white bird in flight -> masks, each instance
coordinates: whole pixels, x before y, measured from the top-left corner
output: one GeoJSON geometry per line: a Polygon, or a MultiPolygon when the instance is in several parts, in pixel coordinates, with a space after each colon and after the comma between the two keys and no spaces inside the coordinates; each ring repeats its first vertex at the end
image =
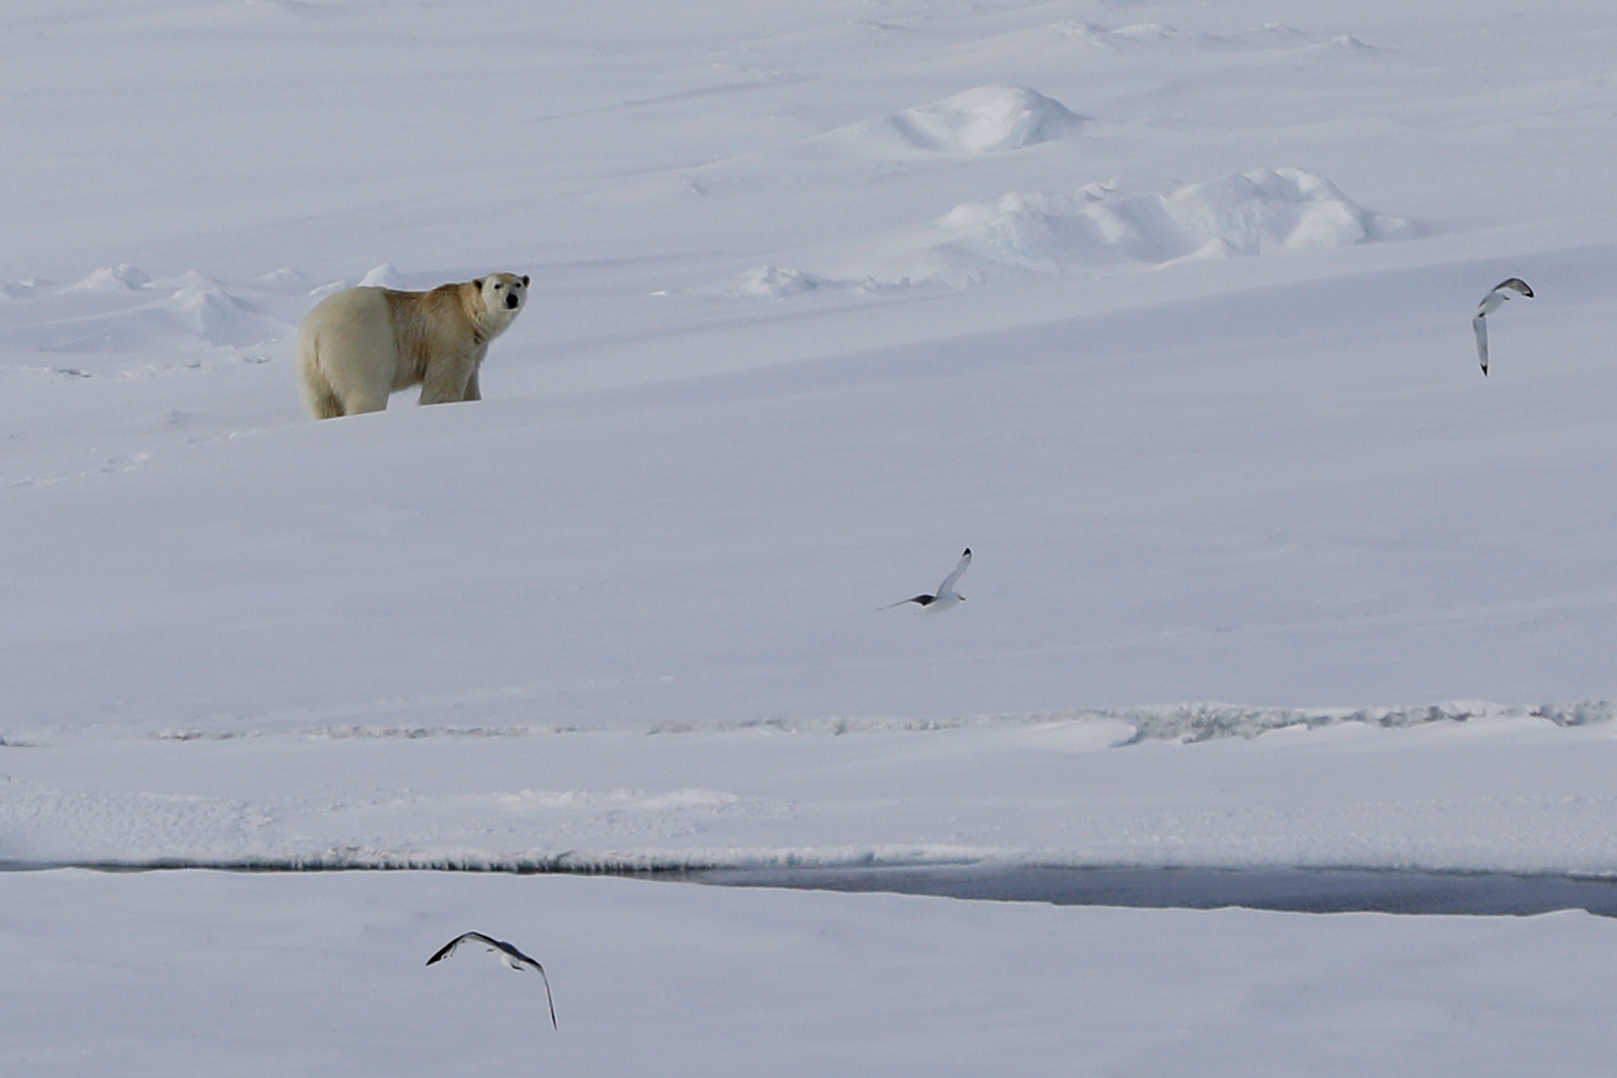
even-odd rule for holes
{"type": "Polygon", "coordinates": [[[929,612],[948,610],[965,599],[953,590],[953,586],[970,565],[972,555],[970,548],[966,548],[955,568],[943,581],[936,594],[923,594],[892,604],[881,609],[888,609],[908,603],[916,603],[929,612]]]}
{"type": "Polygon", "coordinates": [[[1487,376],[1489,359],[1487,332],[1485,317],[1496,310],[1510,298],[1510,292],[1514,291],[1529,298],[1534,298],[1534,294],[1530,287],[1520,278],[1512,277],[1500,283],[1483,298],[1472,321],[1482,373],[1487,376]]]}
{"type": "Polygon", "coordinates": [[[465,942],[470,941],[483,944],[489,952],[494,954],[510,969],[520,971],[524,968],[530,968],[538,972],[544,982],[553,1028],[557,1028],[555,1011],[547,976],[541,964],[512,945],[477,932],[467,932],[448,943],[426,961],[429,966],[453,954],[457,947],[465,942]]]}

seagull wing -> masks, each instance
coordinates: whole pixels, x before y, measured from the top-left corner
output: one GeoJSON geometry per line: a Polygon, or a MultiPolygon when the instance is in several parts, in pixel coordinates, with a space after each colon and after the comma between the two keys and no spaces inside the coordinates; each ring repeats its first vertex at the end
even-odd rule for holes
{"type": "Polygon", "coordinates": [[[967,548],[954,569],[944,580],[940,586],[937,594],[942,595],[948,592],[969,566],[971,561],[971,550],[967,548]]]}
{"type": "Polygon", "coordinates": [[[553,1025],[553,1029],[559,1029],[557,1022],[553,999],[547,976],[542,966],[536,961],[532,963],[533,967],[540,975],[545,987],[549,1012],[553,1025]]]}
{"type": "Polygon", "coordinates": [[[1524,280],[1513,277],[1503,281],[1495,287],[1494,291],[1500,291],[1506,289],[1510,289],[1530,298],[1534,298],[1534,293],[1524,280]]]}
{"type": "Polygon", "coordinates": [[[517,949],[514,945],[498,941],[494,941],[505,955],[515,962],[509,962],[513,969],[519,969],[524,966],[531,968],[540,974],[545,987],[550,1016],[552,1018],[553,1028],[558,1028],[551,989],[543,966],[536,960],[517,949]]]}
{"type": "Polygon", "coordinates": [[[1488,369],[1488,342],[1485,316],[1479,312],[1472,320],[1478,354],[1482,371],[1486,377],[1488,369]]]}
{"type": "Polygon", "coordinates": [[[935,596],[923,594],[891,604],[879,609],[891,609],[897,606],[909,603],[916,603],[923,606],[928,605],[935,601],[935,596]]]}
{"type": "Polygon", "coordinates": [[[437,951],[425,964],[429,965],[434,964],[452,955],[458,946],[468,940],[475,940],[486,944],[494,942],[487,937],[475,932],[468,932],[452,940],[437,951]]]}

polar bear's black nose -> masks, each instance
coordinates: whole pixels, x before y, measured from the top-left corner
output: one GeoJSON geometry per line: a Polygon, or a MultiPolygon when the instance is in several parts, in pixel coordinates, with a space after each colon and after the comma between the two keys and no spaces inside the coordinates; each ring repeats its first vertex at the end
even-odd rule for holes
{"type": "Polygon", "coordinates": [[[507,294],[505,304],[508,309],[516,309],[520,304],[520,298],[515,294],[507,294]]]}

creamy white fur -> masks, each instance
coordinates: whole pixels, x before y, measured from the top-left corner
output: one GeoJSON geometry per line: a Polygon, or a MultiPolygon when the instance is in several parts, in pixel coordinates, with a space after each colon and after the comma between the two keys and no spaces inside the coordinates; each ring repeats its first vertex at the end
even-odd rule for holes
{"type": "Polygon", "coordinates": [[[447,284],[427,292],[407,292],[375,287],[354,287],[324,298],[305,318],[298,336],[297,359],[300,382],[306,405],[317,419],[384,410],[390,393],[421,384],[420,404],[480,400],[478,373],[490,341],[508,328],[525,303],[528,278],[500,272],[469,282],[447,284]]]}

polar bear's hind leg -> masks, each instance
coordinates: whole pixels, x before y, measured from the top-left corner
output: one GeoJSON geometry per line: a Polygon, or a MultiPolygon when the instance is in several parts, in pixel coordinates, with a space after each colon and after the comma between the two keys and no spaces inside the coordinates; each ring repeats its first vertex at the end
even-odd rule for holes
{"type": "Polygon", "coordinates": [[[325,375],[319,368],[316,353],[318,345],[312,341],[300,342],[299,367],[300,385],[307,410],[317,419],[340,417],[345,414],[343,406],[325,375]]]}
{"type": "Polygon", "coordinates": [[[323,385],[310,391],[306,398],[310,412],[318,419],[341,417],[345,414],[341,403],[331,391],[329,386],[323,385]]]}

